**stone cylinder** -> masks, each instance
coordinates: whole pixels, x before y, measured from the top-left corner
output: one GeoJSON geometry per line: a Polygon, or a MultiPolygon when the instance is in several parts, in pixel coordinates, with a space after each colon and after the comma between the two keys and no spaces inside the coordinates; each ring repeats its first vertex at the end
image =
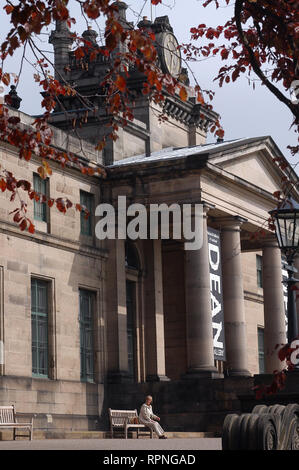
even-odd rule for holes
{"type": "Polygon", "coordinates": [[[249,376],[247,354],[247,345],[245,315],[244,300],[243,281],[241,261],[241,251],[240,230],[241,224],[246,220],[236,216],[221,221],[221,236],[223,287],[224,321],[225,327],[226,361],[228,374],[232,376],[249,376]]]}

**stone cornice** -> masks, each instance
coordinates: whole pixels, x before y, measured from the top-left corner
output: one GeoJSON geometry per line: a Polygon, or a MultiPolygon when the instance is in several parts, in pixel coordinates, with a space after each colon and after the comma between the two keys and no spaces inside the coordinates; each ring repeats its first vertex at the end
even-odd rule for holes
{"type": "Polygon", "coordinates": [[[0,233],[9,234],[23,239],[29,241],[36,243],[42,243],[43,245],[58,249],[75,253],[75,254],[98,259],[101,258],[104,260],[108,257],[108,250],[80,244],[80,242],[64,239],[61,237],[56,236],[52,234],[47,234],[37,231],[33,234],[29,234],[28,232],[21,232],[19,228],[16,225],[6,221],[0,220],[0,233]]]}

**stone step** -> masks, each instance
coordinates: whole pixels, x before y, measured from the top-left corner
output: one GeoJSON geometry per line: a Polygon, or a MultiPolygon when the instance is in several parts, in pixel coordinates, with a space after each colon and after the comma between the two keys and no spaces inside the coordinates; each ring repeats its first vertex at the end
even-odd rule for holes
{"type": "MultiPolygon", "coordinates": [[[[57,430],[49,431],[37,430],[33,432],[33,440],[54,439],[110,439],[110,431],[73,431],[57,430]]],[[[216,433],[210,432],[197,432],[167,431],[165,435],[169,438],[190,438],[217,437],[216,433]]],[[[8,430],[0,431],[0,441],[13,440],[13,435],[12,431],[8,430]]],[[[139,439],[148,439],[148,437],[140,436],[139,439]]],[[[21,437],[16,440],[27,439],[26,437],[21,437]]],[[[136,433],[133,433],[132,438],[136,438],[136,433]]],[[[158,438],[155,435],[154,438],[158,438]]]]}

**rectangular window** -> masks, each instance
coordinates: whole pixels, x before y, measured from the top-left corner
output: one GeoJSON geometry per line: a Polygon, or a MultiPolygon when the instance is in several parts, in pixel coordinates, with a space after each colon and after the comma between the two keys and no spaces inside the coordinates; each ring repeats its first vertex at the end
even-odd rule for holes
{"type": "Polygon", "coordinates": [[[258,287],[263,287],[263,281],[262,276],[263,278],[262,263],[262,256],[260,255],[256,255],[256,260],[257,278],[257,283],[258,287]]]}
{"type": "Polygon", "coordinates": [[[94,382],[94,319],[95,297],[95,293],[84,289],[79,290],[80,313],[79,317],[80,321],[80,351],[81,381],[94,382]]]}
{"type": "Polygon", "coordinates": [[[259,369],[259,373],[261,374],[265,373],[265,362],[264,343],[264,328],[262,328],[258,327],[258,349],[259,369]]]}
{"type": "Polygon", "coordinates": [[[47,222],[47,204],[46,202],[42,202],[42,196],[48,196],[48,179],[42,179],[38,174],[34,174],[33,177],[33,187],[35,192],[39,193],[40,197],[40,201],[35,201],[34,199],[34,219],[40,221],[47,222]]]}
{"type": "Polygon", "coordinates": [[[48,313],[49,306],[48,299],[49,283],[38,279],[32,279],[31,284],[31,313],[32,335],[32,374],[35,376],[48,377],[48,313]]]}
{"type": "Polygon", "coordinates": [[[87,209],[89,211],[90,215],[87,219],[85,216],[85,212],[81,212],[81,234],[87,236],[91,236],[92,234],[92,224],[93,202],[93,195],[89,193],[82,191],[80,191],[80,205],[87,209]]]}

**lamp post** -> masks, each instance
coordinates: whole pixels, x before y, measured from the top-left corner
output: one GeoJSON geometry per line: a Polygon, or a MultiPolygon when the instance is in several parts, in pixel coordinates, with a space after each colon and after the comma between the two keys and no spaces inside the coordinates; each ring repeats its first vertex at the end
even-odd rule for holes
{"type": "Polygon", "coordinates": [[[295,285],[299,280],[294,277],[294,273],[298,271],[293,267],[294,258],[299,249],[299,205],[294,201],[290,201],[282,206],[269,212],[274,221],[276,235],[281,252],[285,255],[287,262],[286,268],[288,273],[288,279],[286,280],[288,296],[287,308],[288,326],[288,343],[290,344],[298,335],[298,324],[296,308],[296,292],[294,288],[295,285]]]}

